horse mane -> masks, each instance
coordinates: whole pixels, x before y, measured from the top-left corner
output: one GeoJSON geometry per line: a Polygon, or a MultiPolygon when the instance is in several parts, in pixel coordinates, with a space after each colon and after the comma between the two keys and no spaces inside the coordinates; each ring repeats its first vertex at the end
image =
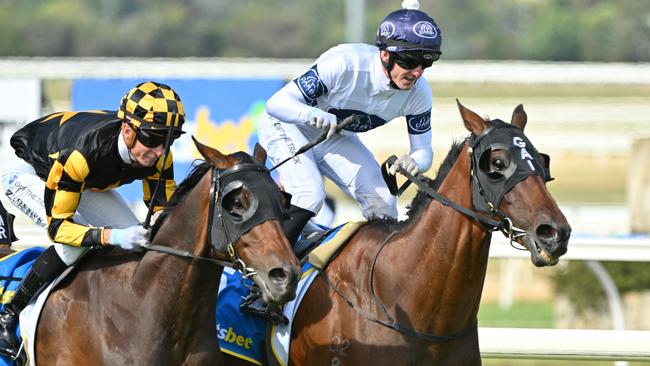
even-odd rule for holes
{"type": "MultiPolygon", "coordinates": [[[[437,191],[447,176],[457,159],[464,146],[466,139],[463,139],[459,141],[454,141],[446,157],[440,166],[435,178],[432,180],[424,176],[421,178],[426,182],[428,186],[437,191]]],[[[428,194],[420,189],[418,189],[416,195],[409,205],[407,205],[407,218],[404,223],[408,223],[420,214],[424,210],[428,207],[432,199],[428,194]]]]}
{"type": "Polygon", "coordinates": [[[204,161],[192,169],[189,174],[177,187],[161,215],[152,228],[151,233],[150,240],[152,242],[157,232],[167,218],[169,214],[187,195],[198,183],[208,170],[212,168],[212,165],[204,161]]]}
{"type": "MultiPolygon", "coordinates": [[[[369,221],[369,224],[373,224],[387,227],[390,230],[399,230],[410,223],[413,219],[419,216],[421,212],[427,208],[432,199],[429,195],[422,190],[418,189],[415,197],[407,207],[407,219],[400,222],[391,219],[381,218],[376,218],[369,221]]],[[[447,176],[457,159],[464,146],[466,139],[454,141],[446,157],[443,161],[439,168],[435,178],[431,179],[423,175],[420,177],[428,186],[437,191],[440,186],[447,176]]]]}

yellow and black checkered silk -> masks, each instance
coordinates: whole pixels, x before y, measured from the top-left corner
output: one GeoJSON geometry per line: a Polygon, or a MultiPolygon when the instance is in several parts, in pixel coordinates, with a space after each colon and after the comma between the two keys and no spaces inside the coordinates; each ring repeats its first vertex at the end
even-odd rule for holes
{"type": "Polygon", "coordinates": [[[165,84],[149,81],[140,84],[133,88],[123,97],[120,108],[118,112],[118,118],[123,119],[130,116],[134,125],[139,128],[148,129],[166,129],[173,125],[176,129],[180,130],[184,121],[184,109],[181,100],[174,90],[165,84]]]}
{"type": "Polygon", "coordinates": [[[75,246],[103,245],[103,227],[90,227],[77,224],[73,220],[83,190],[103,191],[141,179],[143,183],[143,192],[144,202],[148,205],[159,175],[162,174],[165,190],[160,190],[154,200],[155,210],[161,209],[168,201],[176,188],[173,173],[172,156],[170,152],[165,165],[160,158],[155,166],[147,168],[136,168],[123,163],[118,151],[121,121],[115,111],[88,111],[55,113],[41,118],[24,126],[11,137],[11,145],[18,156],[33,166],[38,176],[47,182],[44,197],[45,209],[48,219],[48,233],[52,241],[75,246]]]}

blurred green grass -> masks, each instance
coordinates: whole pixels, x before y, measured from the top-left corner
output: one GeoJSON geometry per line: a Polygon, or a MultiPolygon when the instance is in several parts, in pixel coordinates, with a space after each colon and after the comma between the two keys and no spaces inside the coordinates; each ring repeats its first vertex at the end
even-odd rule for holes
{"type": "Polygon", "coordinates": [[[553,304],[549,303],[516,303],[508,309],[501,309],[499,305],[495,303],[482,303],[479,310],[478,318],[480,327],[501,327],[524,328],[554,328],[554,315],[553,304]]]}

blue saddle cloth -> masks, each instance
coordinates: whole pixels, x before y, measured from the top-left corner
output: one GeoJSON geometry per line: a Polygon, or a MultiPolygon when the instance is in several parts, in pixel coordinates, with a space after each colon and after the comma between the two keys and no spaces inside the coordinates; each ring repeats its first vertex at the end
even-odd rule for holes
{"type": "MultiPolygon", "coordinates": [[[[13,297],[20,284],[20,281],[31,267],[36,258],[43,252],[45,248],[39,247],[33,247],[12,254],[4,258],[0,259],[0,293],[2,296],[0,302],[3,308],[13,297]]],[[[13,360],[7,357],[0,356],[0,366],[8,366],[13,365],[13,360]]],[[[20,327],[16,326],[16,335],[20,340],[20,327]]]]}
{"type": "MultiPolygon", "coordinates": [[[[225,267],[221,280],[216,310],[217,322],[217,337],[221,351],[243,359],[255,364],[261,365],[266,356],[262,351],[266,341],[268,324],[265,320],[257,316],[241,312],[239,308],[242,298],[248,295],[252,281],[243,278],[240,273],[225,267]]],[[[333,238],[344,225],[341,225],[331,231],[319,245],[323,244],[333,238]]],[[[311,263],[307,262],[300,268],[303,275],[314,268],[311,263]]]]}

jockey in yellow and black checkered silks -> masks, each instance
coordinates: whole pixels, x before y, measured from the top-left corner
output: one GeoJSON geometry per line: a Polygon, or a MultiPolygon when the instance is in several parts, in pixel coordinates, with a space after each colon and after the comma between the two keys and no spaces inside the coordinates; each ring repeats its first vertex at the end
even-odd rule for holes
{"type": "Polygon", "coordinates": [[[20,343],[14,332],[18,315],[35,294],[81,257],[91,247],[118,246],[127,251],[140,251],[149,238],[147,229],[138,223],[138,219],[120,196],[111,191],[115,188],[138,180],[142,181],[143,201],[153,212],[162,210],[176,189],[173,170],[173,153],[167,149],[172,142],[168,138],[181,136],[185,115],[182,103],[177,93],[167,85],[147,80],[137,85],[124,96],[117,111],[101,110],[55,112],[28,123],[13,134],[10,143],[19,159],[16,170],[2,175],[2,182],[7,181],[6,194],[14,205],[37,222],[46,223],[48,235],[54,244],[42,253],[21,282],[14,296],[0,311],[0,354],[15,358],[20,350],[20,343]]]}

